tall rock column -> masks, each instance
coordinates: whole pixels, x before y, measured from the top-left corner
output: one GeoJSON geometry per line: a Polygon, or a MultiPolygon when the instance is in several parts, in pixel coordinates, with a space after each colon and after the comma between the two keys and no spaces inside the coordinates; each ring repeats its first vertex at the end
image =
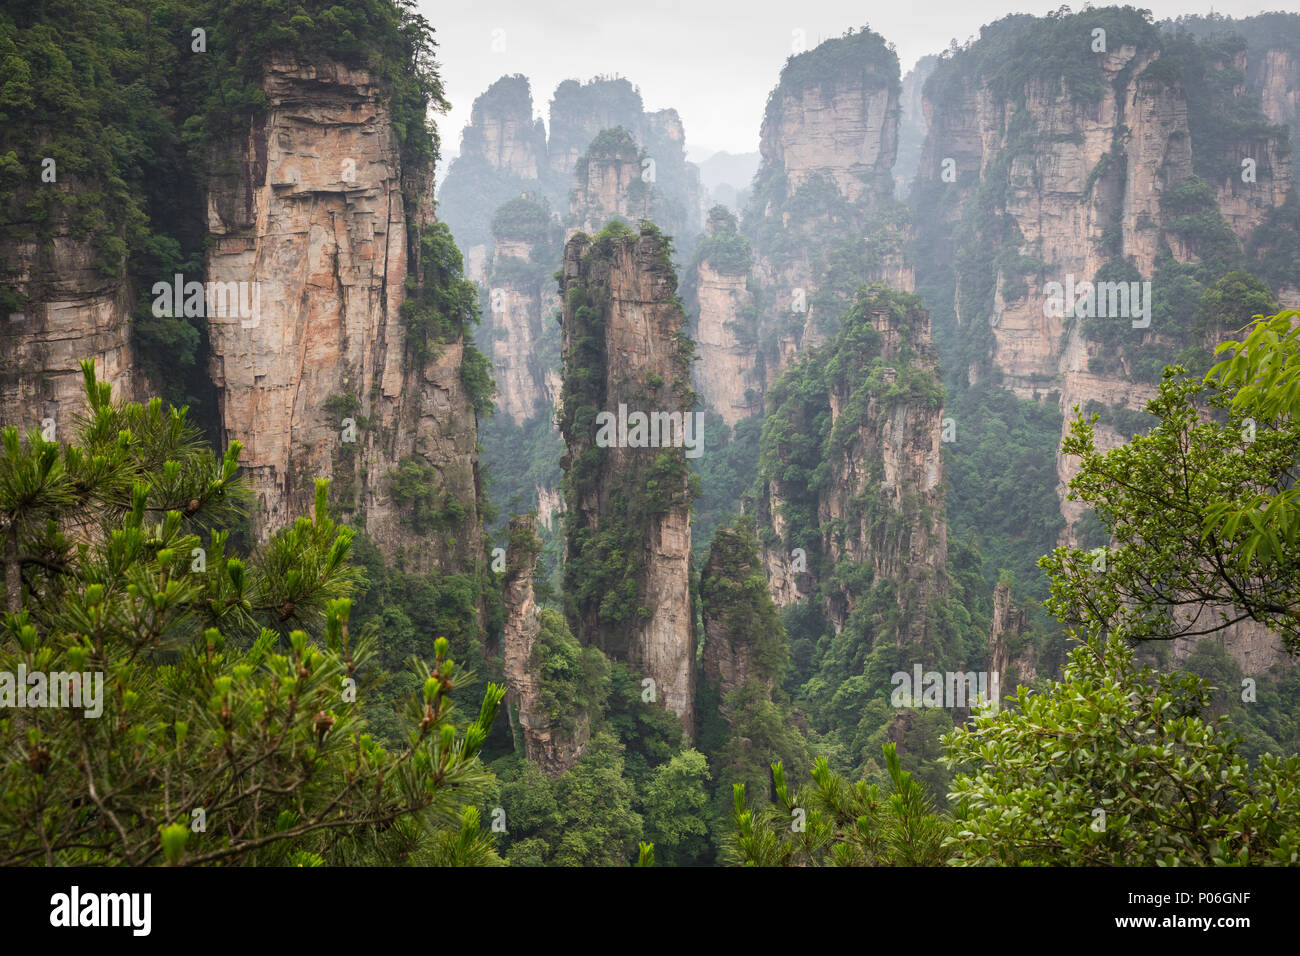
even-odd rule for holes
{"type": "Polygon", "coordinates": [[[691,344],[682,333],[684,322],[666,239],[650,225],[638,233],[615,225],[594,239],[578,234],[566,246],[562,278],[564,381],[559,424],[565,442],[566,556],[564,583],[569,617],[577,637],[654,681],[655,698],[677,714],[690,733],[694,720],[695,642],[691,592],[691,497],[687,460],[705,450],[689,383],[691,344]]]}
{"type": "Polygon", "coordinates": [[[213,380],[218,389],[224,439],[243,442],[242,462],[259,503],[258,528],[263,535],[308,509],[315,477],[332,475],[343,508],[360,511],[368,534],[407,570],[462,569],[478,560],[479,540],[476,412],[460,373],[465,344],[458,336],[427,349],[410,340],[402,308],[410,286],[418,291],[423,280],[419,232],[432,225],[432,169],[404,169],[387,99],[373,74],[328,61],[314,65],[273,59],[264,72],[267,111],[217,152],[209,194],[209,281],[246,284],[255,307],[251,315],[209,316],[213,380]],[[399,470],[405,480],[399,493],[392,480],[399,470]]]}
{"type": "Polygon", "coordinates": [[[938,653],[945,638],[937,630],[933,612],[948,596],[947,547],[941,444],[944,428],[942,400],[928,315],[917,296],[874,286],[864,291],[846,316],[838,337],[801,359],[769,394],[773,406],[764,433],[756,511],[757,523],[773,532],[764,537],[763,558],[774,600],[781,606],[809,597],[816,599],[835,633],[841,631],[859,606],[877,593],[898,609],[894,614],[877,613],[884,625],[876,635],[897,646],[938,653]]]}
{"type": "Polygon", "coordinates": [[[450,225],[467,263],[466,273],[477,282],[491,264],[493,215],[500,206],[525,193],[537,198],[545,196],[556,202],[562,198],[564,182],[549,172],[545,124],[535,117],[529,79],[519,74],[500,77],[473,101],[470,123],[462,131],[459,155],[450,165],[439,194],[439,216],[450,225]]]}
{"type": "Polygon", "coordinates": [[[589,734],[589,716],[579,714],[572,732],[566,732],[562,723],[552,718],[544,705],[540,670],[537,666],[536,654],[541,628],[541,619],[533,591],[533,580],[541,544],[536,535],[536,518],[532,515],[522,515],[511,518],[509,529],[510,548],[503,586],[505,617],[503,636],[503,669],[508,691],[507,707],[512,724],[517,721],[526,756],[548,773],[554,775],[571,768],[585,749],[589,734]]]}
{"type": "MultiPolygon", "coordinates": [[[[131,296],[127,278],[118,271],[106,276],[93,240],[74,224],[67,205],[52,204],[54,211],[44,226],[49,234],[41,237],[37,222],[9,224],[0,240],[0,345],[4,358],[0,373],[0,425],[14,425],[24,434],[30,429],[47,430],[52,422],[55,436],[63,435],[85,404],[84,383],[78,361],[93,358],[99,380],[111,383],[115,399],[134,399],[139,374],[130,332],[131,296]]],[[[69,187],[50,184],[43,188],[73,190],[69,187]]]]}
{"type": "Polygon", "coordinates": [[[761,405],[762,373],[758,365],[756,318],[757,312],[749,286],[749,274],[754,261],[749,241],[739,233],[735,217],[721,205],[711,209],[706,225],[706,235],[688,278],[690,289],[687,299],[698,317],[694,333],[700,357],[694,368],[694,377],[702,398],[729,426],[758,411],[761,405]]]}
{"type": "Polygon", "coordinates": [[[759,334],[768,389],[801,350],[833,338],[839,319],[861,285],[880,280],[896,290],[912,291],[913,279],[905,248],[909,228],[906,213],[895,201],[892,173],[898,150],[900,80],[898,58],[881,35],[865,30],[827,41],[788,60],[767,103],[759,140],[762,160],[744,222],[757,259],[753,270],[762,305],[759,334]]]}
{"type": "Polygon", "coordinates": [[[720,528],[715,534],[702,572],[700,585],[704,639],[702,658],[702,685],[716,691],[721,711],[725,716],[727,696],[751,681],[755,681],[768,699],[787,662],[789,649],[775,604],[770,597],[756,538],[743,520],[730,528],[720,528]]]}
{"type": "Polygon", "coordinates": [[[998,676],[1000,692],[1005,696],[1015,696],[1017,684],[1028,684],[1038,676],[1033,644],[1021,640],[1028,627],[1025,609],[1015,603],[1008,582],[1000,581],[995,588],[993,596],[993,611],[988,644],[988,671],[998,676]]]}
{"type": "Polygon", "coordinates": [[[493,219],[493,247],[488,291],[489,313],[484,317],[490,329],[490,351],[496,384],[498,413],[509,416],[517,426],[555,402],[551,379],[555,372],[554,328],[548,329],[544,321],[552,315],[556,304],[553,275],[560,255],[560,239],[546,206],[521,196],[499,207],[493,219]]]}
{"type": "Polygon", "coordinates": [[[1300,144],[1300,76],[1300,54],[1279,44],[1279,48],[1268,48],[1259,56],[1252,57],[1249,72],[1251,87],[1260,93],[1262,110],[1270,122],[1290,127],[1292,144],[1300,144]]]}
{"type": "Polygon", "coordinates": [[[615,217],[631,220],[648,219],[652,217],[651,184],[642,177],[642,151],[628,131],[622,128],[601,131],[576,166],[570,200],[570,222],[575,229],[596,232],[615,217]]]}

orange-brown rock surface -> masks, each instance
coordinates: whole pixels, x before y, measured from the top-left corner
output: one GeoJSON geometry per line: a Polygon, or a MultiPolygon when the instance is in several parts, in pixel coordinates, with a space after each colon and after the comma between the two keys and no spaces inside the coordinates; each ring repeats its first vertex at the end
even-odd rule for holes
{"type": "Polygon", "coordinates": [[[419,274],[413,233],[432,222],[431,170],[404,170],[387,103],[372,74],[333,63],[306,64],[273,59],[264,76],[268,110],[218,152],[209,193],[209,280],[255,283],[261,295],[256,318],[211,319],[212,377],[219,393],[223,439],[243,442],[242,461],[260,505],[257,523],[263,534],[308,508],[314,478],[333,475],[344,505],[362,513],[368,535],[409,570],[472,566],[478,549],[476,419],[460,376],[461,342],[448,342],[428,361],[413,360],[401,311],[408,278],[419,274]],[[393,500],[385,478],[407,458],[427,470],[438,492],[470,509],[458,529],[443,537],[420,534],[393,500]]]}
{"type": "Polygon", "coordinates": [[[630,534],[627,546],[634,577],[626,581],[621,620],[605,606],[606,594],[576,600],[571,619],[576,636],[654,682],[654,699],[678,715],[689,733],[694,727],[695,673],[694,605],[691,595],[691,513],[683,444],[676,447],[626,447],[618,441],[605,445],[588,415],[592,407],[614,416],[622,405],[631,411],[690,414],[693,401],[679,336],[686,320],[676,299],[676,281],[664,238],[652,230],[594,242],[584,235],[571,239],[565,248],[563,329],[566,378],[560,425],[567,448],[563,466],[570,472],[565,501],[570,527],[566,560],[571,564],[579,547],[583,561],[602,563],[607,554],[600,542],[603,534],[630,534]]]}

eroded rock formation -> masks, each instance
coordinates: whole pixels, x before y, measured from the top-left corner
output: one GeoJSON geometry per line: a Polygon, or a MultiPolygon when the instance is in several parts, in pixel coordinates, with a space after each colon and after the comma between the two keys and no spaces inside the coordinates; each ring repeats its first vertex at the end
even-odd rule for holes
{"type": "Polygon", "coordinates": [[[540,670],[536,654],[541,625],[538,607],[533,594],[533,582],[540,545],[536,535],[536,521],[532,515],[513,516],[510,523],[510,543],[502,595],[505,612],[504,630],[502,639],[504,675],[508,691],[507,712],[523,741],[525,754],[548,774],[556,775],[572,768],[586,748],[590,730],[590,716],[585,714],[578,715],[570,732],[548,713],[543,698],[540,670]]]}
{"type": "Polygon", "coordinates": [[[475,412],[460,374],[463,345],[458,339],[442,344],[422,359],[402,314],[408,277],[422,283],[417,235],[433,223],[431,169],[404,169],[387,102],[372,74],[329,62],[311,65],[272,59],[263,80],[268,107],[240,136],[218,149],[208,195],[210,248],[208,280],[249,284],[258,292],[256,316],[209,317],[213,380],[218,389],[224,440],[243,442],[242,462],[260,506],[256,525],[264,534],[310,506],[314,478],[333,475],[340,505],[361,512],[368,534],[408,571],[474,567],[480,544],[475,412]],[[447,517],[432,535],[393,494],[388,478],[402,465],[418,471],[422,499],[436,499],[447,517]]]}
{"type": "MultiPolygon", "coordinates": [[[[685,160],[685,130],[675,110],[646,112],[639,92],[626,79],[601,77],[584,83],[568,79],[557,87],[550,105],[549,140],[543,136],[539,121],[531,122],[533,103],[525,76],[502,77],[476,100],[470,124],[463,133],[461,154],[453,164],[440,194],[440,216],[449,223],[466,255],[466,273],[482,287],[486,302],[479,347],[491,357],[497,387],[496,404],[503,418],[534,436],[548,425],[559,395],[559,329],[553,317],[559,309],[552,276],[561,263],[563,233],[598,232],[614,217],[633,223],[647,217],[677,239],[678,253],[689,258],[689,245],[700,230],[702,189],[697,168],[685,160]]],[[[516,453],[518,434],[493,423],[483,431],[487,460],[498,470],[516,453]]],[[[545,527],[555,489],[545,482],[537,485],[537,501],[545,527]]]]}
{"type": "Polygon", "coordinates": [[[522,179],[536,180],[546,166],[547,160],[545,127],[541,119],[533,116],[530,86],[526,77],[516,75],[501,78],[473,103],[471,119],[461,139],[461,156],[479,158],[494,169],[522,179]]]}
{"type": "Polygon", "coordinates": [[[600,132],[576,164],[569,208],[569,233],[577,231],[596,233],[611,220],[617,218],[634,222],[653,218],[652,182],[643,177],[643,162],[640,148],[627,130],[616,128],[600,132]]]}
{"type": "Polygon", "coordinates": [[[749,286],[753,258],[748,240],[739,233],[736,220],[723,206],[713,208],[706,223],[706,237],[688,277],[687,308],[697,318],[693,330],[699,361],[693,365],[694,383],[704,401],[731,426],[760,410],[763,384],[754,329],[756,307],[749,286]]]}
{"type": "Polygon", "coordinates": [[[892,174],[898,143],[900,81],[897,57],[878,35],[866,30],[826,42],[788,61],[769,100],[761,131],[762,161],[745,223],[757,257],[753,272],[763,301],[754,332],[760,341],[767,388],[802,349],[832,337],[838,321],[859,286],[877,280],[904,291],[912,290],[912,274],[904,253],[907,231],[905,211],[895,202],[892,174]]]}
{"type": "Polygon", "coordinates": [[[721,714],[728,717],[726,702],[729,695],[752,681],[760,685],[765,696],[770,696],[780,670],[784,668],[788,651],[774,604],[769,595],[755,538],[747,527],[720,528],[712,540],[707,560],[702,570],[700,587],[704,633],[701,684],[716,694],[721,714]]]}
{"type": "Polygon", "coordinates": [[[800,376],[772,393],[775,405],[765,444],[757,516],[759,525],[773,528],[763,553],[775,601],[782,605],[811,596],[820,602],[831,626],[841,630],[865,596],[879,587],[898,608],[887,638],[900,646],[937,653],[929,612],[947,591],[947,547],[941,443],[943,429],[941,397],[927,314],[917,297],[876,287],[865,293],[851,309],[837,338],[809,355],[791,373],[800,376]],[[855,568],[851,581],[835,571],[842,566],[855,568]],[[827,462],[826,475],[812,474],[818,460],[827,462]]]}
{"type": "Polygon", "coordinates": [[[689,732],[693,726],[695,665],[694,614],[690,589],[691,520],[686,441],[703,438],[691,415],[694,403],[683,331],[685,318],[675,296],[677,284],[664,237],[649,226],[640,232],[608,232],[595,240],[580,234],[566,244],[563,272],[563,327],[564,387],[559,422],[565,443],[566,554],[565,587],[573,630],[581,643],[595,646],[654,682],[655,699],[678,715],[689,732]],[[675,433],[664,425],[660,447],[636,447],[633,413],[672,415],[683,429],[675,433]],[[617,433],[606,430],[610,417],[618,420],[617,433]]]}
{"type": "Polygon", "coordinates": [[[1024,609],[1015,603],[1009,584],[1000,581],[995,588],[993,598],[993,612],[988,644],[988,671],[998,675],[998,685],[1003,696],[1015,696],[1017,684],[1028,684],[1038,677],[1033,645],[1024,640],[1027,633],[1027,617],[1024,609]]]}
{"type": "Polygon", "coordinates": [[[484,319],[497,389],[497,413],[507,415],[518,425],[542,411],[552,409],[558,396],[553,380],[559,350],[553,344],[558,338],[558,329],[547,324],[558,307],[551,258],[560,256],[560,231],[546,205],[521,196],[501,206],[493,219],[492,263],[485,280],[488,287],[488,309],[484,319]]]}
{"type": "Polygon", "coordinates": [[[900,195],[905,195],[910,189],[915,178],[927,129],[923,91],[925,82],[933,72],[938,63],[938,56],[930,55],[921,58],[903,78],[900,97],[900,113],[897,157],[893,171],[896,186],[900,195]]]}
{"type": "MultiPolygon", "coordinates": [[[[1145,312],[1133,305],[1121,316],[1061,309],[1060,290],[1098,281],[1153,282],[1155,297],[1169,302],[1176,293],[1174,273],[1250,239],[1293,186],[1284,130],[1265,124],[1244,81],[1232,87],[1205,77],[1253,76],[1271,87],[1272,115],[1284,115],[1289,80],[1277,76],[1282,61],[1253,66],[1243,50],[1223,57],[1184,39],[1176,42],[1135,18],[1111,29],[1106,50],[1089,54],[1097,82],[1085,92],[1053,72],[1011,78],[1013,53],[976,62],[981,46],[1007,42],[1017,28],[1029,43],[1034,26],[988,28],[973,48],[940,63],[924,103],[929,126],[917,186],[929,195],[918,207],[932,262],[956,262],[953,301],[932,304],[939,313],[954,315],[959,330],[951,334],[971,363],[960,371],[966,382],[995,381],[1024,399],[1041,400],[1056,392],[1068,426],[1074,405],[1140,410],[1155,393],[1157,370],[1195,339],[1178,322],[1195,309],[1195,301],[1151,314],[1152,286],[1143,287],[1145,312]],[[1245,132],[1233,135],[1215,125],[1214,114],[1232,114],[1245,132]]],[[[1061,457],[1059,492],[1070,541],[1083,511],[1064,496],[1077,464],[1061,457]]],[[[1105,423],[1097,429],[1100,446],[1116,446],[1127,437],[1105,423]]]]}
{"type": "MultiPolygon", "coordinates": [[[[98,379],[112,385],[115,400],[137,398],[136,382],[140,375],[130,330],[131,298],[128,282],[120,273],[106,277],[97,265],[102,253],[74,226],[66,207],[55,207],[60,210],[48,225],[50,237],[41,239],[35,226],[8,225],[0,246],[4,282],[24,298],[0,322],[0,345],[4,358],[0,375],[0,424],[16,426],[24,435],[32,428],[58,437],[73,425],[73,417],[85,408],[84,381],[78,363],[84,358],[94,359],[98,379]]],[[[54,183],[34,188],[71,189],[54,183]]]]}

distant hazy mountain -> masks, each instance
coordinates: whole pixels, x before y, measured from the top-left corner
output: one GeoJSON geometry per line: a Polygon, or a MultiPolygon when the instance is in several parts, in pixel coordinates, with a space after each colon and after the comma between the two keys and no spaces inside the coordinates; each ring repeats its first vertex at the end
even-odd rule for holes
{"type": "Polygon", "coordinates": [[[712,191],[722,185],[729,185],[738,190],[748,187],[757,171],[760,163],[760,155],[757,151],[740,154],[734,154],[721,150],[698,164],[700,169],[702,183],[712,191]]]}
{"type": "Polygon", "coordinates": [[[712,201],[739,210],[748,194],[748,188],[760,164],[760,154],[756,151],[737,155],[721,150],[698,164],[702,183],[709,191],[712,201]]]}

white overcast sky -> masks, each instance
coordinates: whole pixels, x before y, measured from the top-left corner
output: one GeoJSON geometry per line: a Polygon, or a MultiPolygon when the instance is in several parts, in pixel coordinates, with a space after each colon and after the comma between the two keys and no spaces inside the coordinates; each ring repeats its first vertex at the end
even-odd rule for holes
{"type": "MultiPolygon", "coordinates": [[[[483,0],[479,2],[419,0],[420,9],[436,30],[442,75],[452,110],[438,120],[446,154],[458,152],[461,129],[467,123],[474,98],[502,74],[523,73],[531,79],[535,113],[545,119],[550,95],[560,81],[616,73],[639,87],[648,110],[675,107],[683,117],[690,159],[700,160],[718,151],[756,152],[763,107],[791,50],[793,31],[803,29],[809,48],[852,27],[868,25],[896,46],[904,75],[917,59],[978,34],[980,26],[1013,12],[1047,13],[1062,4],[1019,0],[895,0],[889,3],[836,0],[483,0]]],[[[1151,9],[1157,19],[1213,11],[1236,17],[1293,7],[1296,0],[1215,0],[1157,0],[1133,5],[1151,9]]]]}

